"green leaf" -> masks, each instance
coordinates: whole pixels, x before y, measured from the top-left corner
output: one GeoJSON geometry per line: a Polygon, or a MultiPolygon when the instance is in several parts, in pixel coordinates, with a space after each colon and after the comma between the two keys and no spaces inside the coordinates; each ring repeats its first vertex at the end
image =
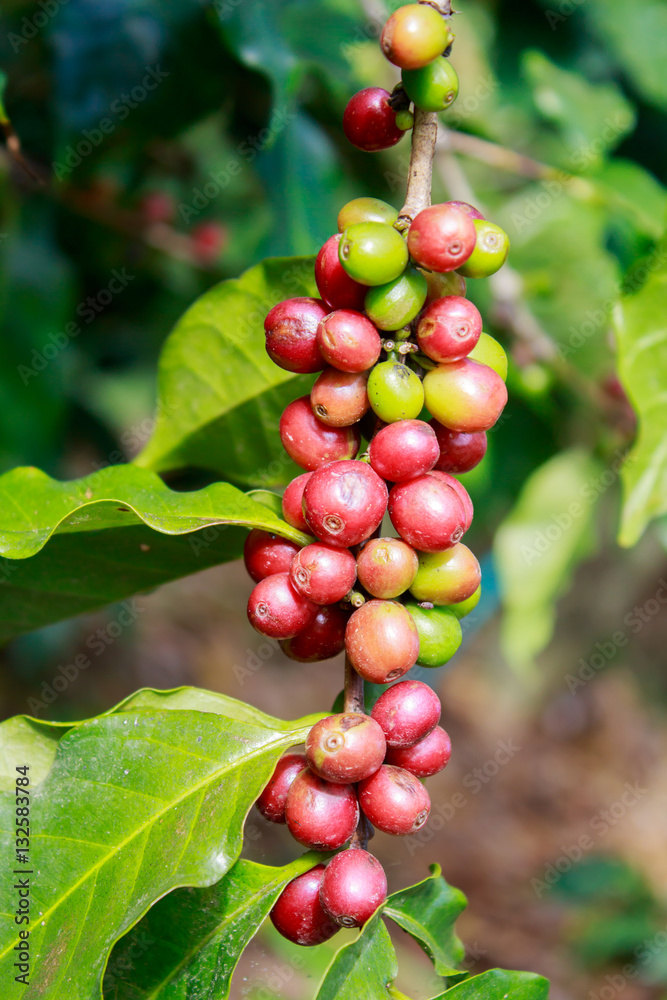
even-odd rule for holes
{"type": "Polygon", "coordinates": [[[534,973],[493,969],[465,980],[449,989],[433,1000],[548,1000],[549,981],[534,973]]]}
{"type": "Polygon", "coordinates": [[[356,1000],[367,997],[377,1000],[388,996],[387,987],[396,977],[398,970],[395,952],[388,932],[381,918],[379,911],[365,924],[357,938],[338,952],[325,974],[316,996],[315,1000],[356,1000]]]}
{"type": "Polygon", "coordinates": [[[662,244],[646,262],[649,277],[639,291],[622,297],[615,310],[614,321],[618,346],[618,374],[638,417],[638,432],[636,441],[624,465],[622,475],[624,497],[619,542],[626,546],[633,545],[640,537],[651,519],[667,512],[667,439],[664,432],[667,422],[667,244],[662,244]]]}
{"type": "Polygon", "coordinates": [[[41,783],[48,773],[54,760],[59,740],[69,726],[44,722],[24,716],[17,716],[4,721],[0,727],[0,792],[13,791],[16,781],[16,766],[30,765],[30,786],[32,791],[41,783]]]}

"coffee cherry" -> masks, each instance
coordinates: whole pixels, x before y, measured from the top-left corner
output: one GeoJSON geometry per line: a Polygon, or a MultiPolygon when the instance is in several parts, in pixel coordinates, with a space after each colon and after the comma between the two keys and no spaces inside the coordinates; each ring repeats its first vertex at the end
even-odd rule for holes
{"type": "Polygon", "coordinates": [[[355,669],[365,680],[380,684],[387,683],[405,674],[416,662],[419,652],[419,638],[413,619],[402,605],[393,601],[371,600],[359,607],[352,615],[346,628],[345,645],[348,656],[355,669]]]}
{"type": "Polygon", "coordinates": [[[299,373],[313,373],[322,370],[326,365],[317,345],[316,334],[318,324],[327,312],[321,300],[304,297],[284,300],[272,308],[264,321],[267,353],[278,366],[288,371],[299,373]]]}
{"type": "Polygon", "coordinates": [[[345,204],[340,211],[337,220],[338,232],[342,233],[351,225],[364,222],[375,222],[384,223],[391,226],[398,220],[398,212],[394,207],[379,199],[371,197],[358,197],[345,204]]]}
{"type": "Polygon", "coordinates": [[[437,725],[425,738],[412,747],[406,748],[392,748],[388,751],[387,760],[389,764],[402,768],[419,778],[429,777],[441,771],[449,761],[451,754],[451,741],[446,731],[437,725]]]}
{"type": "Polygon", "coordinates": [[[202,264],[207,265],[213,264],[219,257],[228,237],[228,233],[225,227],[214,221],[208,221],[197,224],[190,232],[191,244],[193,256],[202,264]]]}
{"type": "Polygon", "coordinates": [[[285,815],[288,828],[293,837],[303,846],[324,851],[338,849],[351,838],[357,826],[359,815],[357,796],[352,785],[335,784],[324,780],[308,768],[299,773],[292,783],[287,796],[285,815]]]}
{"type": "Polygon", "coordinates": [[[365,311],[375,325],[382,330],[398,330],[408,325],[418,314],[426,299],[427,285],[426,280],[421,272],[413,268],[408,268],[403,274],[389,283],[369,289],[365,298],[365,311]]]}
{"type": "Polygon", "coordinates": [[[306,756],[311,769],[322,778],[337,784],[351,784],[359,781],[375,772],[383,762],[386,751],[385,737],[379,724],[372,717],[359,713],[344,713],[330,716],[316,723],[310,731],[306,740],[306,756]]]}
{"type": "Polygon", "coordinates": [[[477,343],[482,332],[482,317],[474,304],[467,299],[457,296],[447,296],[430,303],[421,315],[417,329],[417,337],[420,348],[428,357],[437,362],[445,362],[459,360],[469,355],[477,343]]]}
{"type": "Polygon", "coordinates": [[[174,197],[167,191],[154,190],[146,192],[142,197],[139,206],[140,214],[147,223],[168,223],[172,221],[176,212],[176,203],[174,197]]]}
{"type": "Polygon", "coordinates": [[[402,80],[404,89],[416,107],[428,112],[441,112],[450,106],[458,95],[459,83],[457,74],[451,63],[444,56],[439,56],[421,69],[407,69],[402,71],[402,80]]]}
{"type": "Polygon", "coordinates": [[[459,296],[464,298],[466,294],[466,282],[464,278],[455,271],[450,271],[443,273],[439,273],[432,271],[424,271],[427,282],[427,305],[437,299],[453,295],[459,296]]]}
{"type": "Polygon", "coordinates": [[[447,473],[434,469],[431,474],[454,490],[457,494],[461,502],[465,516],[464,527],[466,531],[470,528],[474,515],[474,509],[472,501],[468,492],[461,482],[451,475],[447,473]]]}
{"type": "Polygon", "coordinates": [[[483,332],[474,348],[468,355],[471,359],[479,363],[486,365],[491,368],[506,382],[508,371],[508,359],[505,351],[498,341],[489,335],[483,332]]]}
{"type": "Polygon", "coordinates": [[[426,374],[424,381],[425,402],[429,411],[437,421],[452,430],[473,433],[487,430],[496,423],[507,401],[507,389],[501,377],[487,365],[466,358],[455,362],[440,365],[426,374]]]}
{"type": "Polygon", "coordinates": [[[335,234],[327,240],[318,253],[315,265],[315,278],[317,287],[324,302],[331,310],[342,309],[363,310],[367,287],[353,280],[346,272],[339,260],[339,245],[341,238],[341,234],[335,234]]]}
{"type": "Polygon", "coordinates": [[[424,405],[424,391],[422,383],[418,376],[402,362],[387,361],[376,365],[370,372],[367,389],[370,405],[376,415],[385,422],[390,423],[401,420],[417,418],[424,405]]]}
{"type": "Polygon", "coordinates": [[[479,586],[481,581],[481,573],[478,561],[472,552],[461,542],[447,550],[435,553],[423,553],[419,555],[419,569],[410,590],[418,602],[430,602],[437,605],[451,605],[467,600],[479,586]]]}
{"type": "Polygon", "coordinates": [[[347,426],[357,422],[368,410],[370,405],[367,394],[367,375],[363,373],[347,373],[334,368],[327,368],[317,379],[310,393],[311,408],[318,419],[328,426],[338,427],[347,426]]]}
{"type": "Polygon", "coordinates": [[[317,330],[317,341],[320,352],[328,363],[339,370],[351,373],[359,373],[370,369],[378,360],[381,350],[381,339],[375,327],[362,313],[344,309],[332,312],[322,319],[317,330]]]}
{"type": "Polygon", "coordinates": [[[435,466],[436,470],[459,474],[467,472],[476,467],[486,454],[487,446],[487,436],[484,431],[472,433],[453,431],[441,425],[435,420],[430,420],[430,425],[435,432],[440,450],[440,456],[435,466]]]}
{"type": "Polygon", "coordinates": [[[340,928],[323,909],[319,896],[325,870],[325,866],[320,864],[291,881],[285,888],[271,910],[270,917],[275,927],[282,936],[296,944],[304,946],[312,946],[317,945],[331,938],[340,928]]]}
{"type": "Polygon", "coordinates": [[[439,552],[456,544],[465,532],[466,514],[461,500],[454,489],[430,473],[393,487],[389,495],[388,511],[393,524],[401,537],[413,547],[423,552],[439,552]]]}
{"type": "Polygon", "coordinates": [[[314,620],[318,606],[300,596],[292,586],[287,572],[272,575],[257,583],[250,596],[247,609],[248,619],[257,632],[265,636],[277,639],[288,639],[296,635],[304,629],[314,620]]]}
{"type": "Polygon", "coordinates": [[[396,114],[396,124],[403,132],[413,128],[414,124],[414,113],[408,109],[398,110],[396,114]]]}
{"type": "Polygon", "coordinates": [[[310,530],[304,518],[302,507],[302,501],[303,493],[306,484],[312,474],[311,472],[306,472],[298,476],[289,483],[283,495],[282,502],[282,510],[284,518],[290,525],[309,535],[310,530]]]}
{"type": "Polygon", "coordinates": [[[335,657],[344,650],[345,630],[350,613],[337,605],[318,607],[316,616],[312,623],[296,636],[280,643],[281,649],[290,659],[300,662],[318,662],[335,657]]]}
{"type": "Polygon", "coordinates": [[[382,599],[391,599],[397,597],[409,589],[418,568],[418,558],[416,552],[406,543],[395,537],[371,539],[365,543],[357,558],[357,575],[360,583],[372,596],[382,599]]]}
{"type": "Polygon", "coordinates": [[[289,572],[290,579],[296,591],[303,597],[319,605],[329,605],[341,600],[352,588],[356,580],[356,561],[350,550],[317,542],[299,549],[293,558],[289,572]]]}
{"type": "Polygon", "coordinates": [[[482,220],[485,218],[478,209],[469,203],[462,201],[450,201],[445,203],[450,206],[466,213],[474,220],[482,220]]]}
{"type": "Polygon", "coordinates": [[[425,737],[438,724],[441,714],[441,703],[434,691],[427,685],[419,681],[411,680],[400,682],[382,693],[374,705],[371,715],[383,731],[388,747],[407,747],[412,746],[425,737]]]}
{"type": "Polygon", "coordinates": [[[368,464],[360,461],[342,461],[332,463],[318,470],[307,483],[304,491],[303,502],[305,518],[310,530],[321,540],[337,546],[346,547],[358,544],[370,536],[380,524],[385,513],[387,500],[387,486],[368,464]]]}
{"type": "Polygon", "coordinates": [[[475,247],[471,255],[461,268],[461,273],[467,278],[484,278],[496,273],[505,262],[509,253],[510,245],[509,238],[502,228],[493,223],[483,219],[475,219],[474,223],[477,234],[475,247]]]}
{"type": "Polygon", "coordinates": [[[378,432],[372,440],[369,447],[369,456],[371,467],[383,478],[395,483],[414,478],[427,472],[433,468],[439,456],[439,451],[435,430],[422,420],[406,419],[389,424],[378,432]]]}
{"type": "Polygon", "coordinates": [[[381,88],[373,87],[359,91],[351,98],[346,107],[343,116],[343,131],[349,142],[357,148],[367,152],[381,151],[394,145],[402,138],[404,133],[396,124],[396,113],[389,103],[390,93],[381,88]]]}
{"type": "Polygon", "coordinates": [[[423,608],[415,602],[408,602],[405,606],[413,617],[419,634],[420,646],[418,664],[427,667],[438,667],[448,662],[460,647],[462,640],[462,630],[457,616],[450,609],[441,607],[423,608]]]}
{"type": "Polygon", "coordinates": [[[418,265],[429,270],[444,272],[455,270],[469,257],[475,247],[476,233],[473,221],[468,214],[445,203],[431,206],[419,213],[411,224],[408,235],[408,247],[410,255],[418,265]]]}
{"type": "Polygon", "coordinates": [[[359,431],[353,427],[330,427],[317,420],[312,411],[310,404],[310,398],[306,395],[295,400],[287,406],[280,419],[280,435],[283,446],[291,459],[303,468],[312,471],[331,461],[353,458],[359,449],[360,439],[359,431]]]}
{"type": "Polygon", "coordinates": [[[430,810],[430,797],[422,784],[412,773],[395,766],[383,765],[378,771],[359,785],[359,801],[363,811],[372,824],[378,829],[389,834],[403,836],[415,833],[426,824],[430,810]]]}
{"type": "Polygon", "coordinates": [[[288,572],[293,558],[300,550],[299,546],[277,535],[258,529],[253,529],[246,538],[243,557],[246,570],[256,583],[273,574],[288,572]]]}
{"type": "Polygon", "coordinates": [[[468,599],[447,606],[447,610],[451,611],[459,620],[465,617],[475,609],[479,602],[481,595],[481,584],[468,599]]]}
{"type": "Polygon", "coordinates": [[[383,285],[402,275],[408,262],[408,251],[405,240],[401,234],[391,226],[376,222],[365,222],[351,225],[343,232],[339,248],[339,259],[346,272],[356,281],[369,286],[383,285]]]}
{"type": "Polygon", "coordinates": [[[292,753],[284,756],[280,759],[269,782],[256,802],[257,808],[266,819],[275,823],[285,823],[285,806],[287,795],[293,781],[301,770],[307,767],[307,758],[301,753],[292,753]]]}
{"type": "Polygon", "coordinates": [[[350,848],[334,856],[327,864],[320,890],[320,901],[324,910],[338,925],[346,927],[362,926],[385,900],[387,893],[387,880],[381,864],[372,854],[360,848],[350,848]]]}
{"type": "Polygon", "coordinates": [[[400,68],[412,70],[424,67],[443,53],[453,41],[454,36],[444,18],[433,8],[424,4],[410,4],[399,8],[390,16],[383,29],[380,40],[381,49],[389,61],[400,68]]]}

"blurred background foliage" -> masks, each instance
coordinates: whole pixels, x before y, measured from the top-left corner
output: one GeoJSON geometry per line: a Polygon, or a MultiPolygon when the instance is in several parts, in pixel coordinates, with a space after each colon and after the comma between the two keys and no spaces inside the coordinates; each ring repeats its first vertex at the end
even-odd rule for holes
{"type": "MultiPolygon", "coordinates": [[[[469,293],[512,354],[509,407],[492,435],[486,462],[464,478],[477,506],[471,544],[487,563],[485,598],[453,666],[430,677],[448,702],[463,761],[440,785],[444,801],[499,735],[513,733],[527,752],[435,836],[428,854],[445,855],[444,874],[469,894],[468,937],[474,967],[514,964],[553,976],[555,999],[603,988],[625,963],[637,971],[622,986],[626,999],[664,997],[667,969],[667,890],[664,747],[667,686],[664,675],[667,476],[667,251],[665,242],[667,134],[667,6],[660,0],[641,0],[623,11],[614,0],[464,0],[452,59],[462,81],[459,99],[447,115],[437,159],[434,197],[474,200],[509,232],[512,264],[484,287],[469,281],[469,293]],[[546,901],[536,900],[529,879],[554,861],[596,812],[639,776],[650,791],[581,864],[573,864],[546,901]],[[497,824],[522,845],[496,844],[487,827],[497,824]],[[646,940],[661,941],[645,962],[636,952],[646,940]]],[[[0,44],[4,146],[0,160],[0,471],[32,464],[63,480],[136,458],[153,432],[158,354],[170,330],[197,295],[269,255],[313,254],[334,229],[338,208],[351,197],[371,193],[401,206],[409,142],[371,157],[348,146],[341,131],[342,110],[355,89],[396,82],[376,43],[387,8],[374,0],[4,0],[0,44]]],[[[259,676],[248,664],[257,639],[241,619],[241,574],[233,566],[211,570],[141,599],[141,614],[47,713],[55,718],[95,714],[145,682],[165,687],[188,681],[229,692],[289,717],[336,693],[337,681],[317,668],[289,665],[276,651],[259,676]]],[[[113,608],[19,638],[3,652],[2,714],[19,712],[119,609],[113,608]]],[[[165,476],[172,488],[186,489],[229,475],[219,462],[215,469],[181,468],[165,476]]],[[[286,960],[273,937],[256,945],[260,967],[286,960]]],[[[278,995],[298,996],[304,972],[293,965],[278,995]]],[[[284,855],[265,838],[264,856],[284,855]]]]}

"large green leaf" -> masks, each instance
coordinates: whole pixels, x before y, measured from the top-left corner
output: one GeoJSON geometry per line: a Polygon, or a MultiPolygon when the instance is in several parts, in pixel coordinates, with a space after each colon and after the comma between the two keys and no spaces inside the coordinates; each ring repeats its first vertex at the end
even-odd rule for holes
{"type": "Polygon", "coordinates": [[[325,974],[316,996],[316,1000],[359,1000],[362,996],[378,1000],[389,995],[387,988],[397,976],[398,968],[395,952],[388,932],[379,911],[367,922],[356,939],[339,950],[325,974]]]}
{"type": "Polygon", "coordinates": [[[465,980],[449,989],[434,1000],[547,1000],[549,989],[549,981],[534,973],[493,969],[465,980]]]}

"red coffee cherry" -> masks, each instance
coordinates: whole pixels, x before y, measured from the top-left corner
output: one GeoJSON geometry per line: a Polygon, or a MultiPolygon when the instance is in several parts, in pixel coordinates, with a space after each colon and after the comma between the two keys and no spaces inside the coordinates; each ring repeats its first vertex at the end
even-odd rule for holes
{"type": "Polygon", "coordinates": [[[388,103],[391,95],[384,89],[375,87],[361,90],[351,98],[346,107],[343,117],[343,130],[346,137],[357,148],[369,152],[384,150],[396,144],[405,134],[396,124],[396,113],[388,103]]]}
{"type": "Polygon", "coordinates": [[[473,303],[463,297],[452,295],[431,302],[422,313],[417,330],[417,337],[420,348],[430,359],[440,362],[459,360],[467,356],[477,343],[482,331],[482,317],[473,303]]]}
{"type": "Polygon", "coordinates": [[[474,220],[482,220],[485,218],[477,208],[466,202],[460,201],[450,201],[445,203],[448,206],[464,212],[470,216],[474,220]]]}
{"type": "Polygon", "coordinates": [[[228,234],[226,228],[214,221],[201,222],[193,228],[190,233],[193,256],[203,264],[212,264],[217,260],[227,240],[228,234]]]}
{"type": "Polygon", "coordinates": [[[288,573],[279,573],[265,578],[254,587],[248,602],[247,612],[250,623],[261,635],[277,639],[287,639],[296,635],[304,629],[314,620],[317,610],[317,606],[299,595],[292,586],[288,573]]]}
{"type": "Polygon", "coordinates": [[[367,371],[378,361],[381,351],[381,339],[374,325],[362,313],[346,309],[340,309],[329,314],[320,321],[317,331],[317,341],[320,352],[328,363],[341,371],[357,373],[367,371]]]}
{"type": "Polygon", "coordinates": [[[256,583],[269,576],[279,573],[288,572],[294,557],[300,550],[299,546],[277,535],[258,529],[253,529],[247,536],[244,546],[244,561],[246,570],[256,583]]]}
{"type": "Polygon", "coordinates": [[[473,520],[474,514],[474,509],[472,501],[468,492],[461,482],[451,475],[447,473],[433,469],[431,474],[454,490],[457,494],[462,504],[465,515],[465,520],[464,525],[465,531],[469,530],[473,520]]]}
{"type": "Polygon", "coordinates": [[[454,270],[468,259],[474,248],[476,240],[476,230],[470,215],[445,203],[431,206],[419,213],[411,224],[408,236],[408,247],[410,255],[419,266],[439,272],[445,272],[454,270]]]}
{"type": "Polygon", "coordinates": [[[266,317],[264,323],[267,353],[278,366],[288,371],[299,373],[312,373],[320,371],[326,366],[317,344],[316,333],[318,324],[327,312],[321,300],[303,297],[284,300],[272,308],[266,317]]]}
{"type": "Polygon", "coordinates": [[[358,311],[363,311],[365,298],[368,288],[352,279],[345,270],[339,260],[339,245],[342,233],[337,233],[329,238],[319,251],[315,265],[315,278],[318,289],[323,300],[330,310],[347,309],[358,311]]]}
{"type": "Polygon", "coordinates": [[[435,466],[436,470],[450,473],[461,474],[467,472],[476,467],[486,454],[487,446],[487,436],[485,431],[470,433],[450,430],[440,424],[435,419],[428,422],[435,432],[440,450],[440,456],[435,466]]]}
{"type": "Polygon", "coordinates": [[[411,773],[397,766],[383,765],[375,774],[361,782],[358,789],[361,808],[371,823],[378,829],[389,834],[405,836],[416,832],[423,827],[427,820],[430,810],[430,798],[422,783],[411,773]]]}
{"type": "Polygon", "coordinates": [[[308,471],[298,476],[289,483],[283,495],[282,502],[282,509],[285,520],[292,526],[308,534],[309,528],[305,521],[302,509],[302,499],[305,486],[312,473],[308,471]]]}
{"type": "Polygon", "coordinates": [[[415,623],[407,610],[400,604],[394,601],[370,600],[354,612],[348,622],[345,639],[346,651],[354,668],[365,680],[380,684],[387,683],[403,675],[415,664],[419,654],[419,638],[415,623]]]}
{"type": "Polygon", "coordinates": [[[426,406],[434,418],[449,429],[471,433],[488,430],[496,423],[507,401],[507,389],[503,380],[492,368],[468,358],[450,363],[439,365],[427,373],[423,382],[426,406]]]}
{"type": "Polygon", "coordinates": [[[433,553],[422,552],[419,556],[419,566],[416,577],[409,589],[418,602],[430,602],[437,605],[453,605],[465,601],[474,594],[481,582],[481,572],[478,560],[467,546],[462,543],[458,544],[444,551],[433,553]]]}
{"type": "Polygon", "coordinates": [[[417,777],[423,778],[434,775],[443,769],[449,761],[451,754],[451,741],[445,730],[437,725],[426,737],[411,747],[403,748],[389,748],[387,756],[387,763],[405,769],[417,777]]]}
{"type": "Polygon", "coordinates": [[[438,696],[428,685],[416,680],[400,682],[382,693],[372,709],[372,717],[380,726],[390,747],[410,747],[422,740],[433,730],[439,721],[441,713],[441,706],[438,696]]]}
{"type": "Polygon", "coordinates": [[[390,16],[383,29],[380,42],[383,53],[393,63],[403,69],[418,69],[427,65],[444,52],[452,42],[454,37],[446,21],[435,9],[425,4],[415,4],[400,7],[390,16]]]}
{"type": "Polygon", "coordinates": [[[293,753],[284,756],[280,759],[269,782],[256,802],[257,808],[268,821],[285,824],[285,807],[287,795],[293,781],[301,770],[307,767],[308,762],[303,754],[293,753]]]}
{"type": "Polygon", "coordinates": [[[352,588],[356,580],[356,561],[350,550],[317,542],[299,549],[292,560],[289,572],[291,581],[296,591],[303,597],[320,605],[332,604],[341,600],[352,588]]]}
{"type": "Polygon", "coordinates": [[[368,715],[350,712],[330,716],[316,723],[310,731],[306,740],[306,756],[311,769],[322,778],[337,784],[353,784],[375,772],[383,762],[386,751],[386,741],[380,725],[368,715]]]}
{"type": "Polygon", "coordinates": [[[439,456],[439,450],[435,433],[428,423],[415,419],[407,419],[394,422],[381,429],[370,442],[369,455],[371,467],[383,478],[396,483],[411,479],[427,472],[433,468],[439,456]]]}
{"type": "Polygon", "coordinates": [[[405,542],[396,538],[388,537],[371,539],[365,544],[357,558],[357,575],[360,583],[372,596],[382,599],[396,598],[410,588],[418,568],[418,558],[416,552],[405,542]]]}
{"type": "Polygon", "coordinates": [[[456,491],[432,473],[428,473],[411,481],[395,485],[389,495],[388,509],[393,525],[406,542],[422,552],[438,552],[457,544],[466,529],[466,514],[461,500],[456,491]]]}
{"type": "Polygon", "coordinates": [[[296,944],[304,946],[312,946],[317,945],[329,939],[339,930],[339,926],[324,910],[320,901],[319,894],[325,871],[325,865],[318,865],[309,871],[292,880],[285,888],[271,910],[270,916],[274,925],[281,935],[296,944]]]}
{"type": "Polygon", "coordinates": [[[357,796],[354,788],[350,785],[336,784],[326,781],[307,768],[299,773],[292,783],[286,800],[286,822],[292,836],[303,846],[324,851],[338,849],[349,840],[357,827],[359,812],[357,796]]]}
{"type": "Polygon", "coordinates": [[[312,471],[327,463],[337,460],[353,458],[359,449],[360,437],[358,429],[351,427],[336,428],[325,425],[314,416],[310,404],[310,397],[306,395],[298,398],[287,406],[280,419],[280,435],[283,446],[292,460],[303,468],[312,471]]]}
{"type": "Polygon", "coordinates": [[[337,925],[348,927],[361,926],[374,914],[379,906],[385,901],[387,893],[387,882],[383,867],[373,855],[361,848],[350,848],[334,856],[327,864],[320,890],[320,901],[324,909],[337,925]]]}
{"type": "Polygon", "coordinates": [[[350,613],[336,604],[319,608],[314,621],[295,637],[280,643],[282,650],[289,658],[299,662],[318,662],[332,658],[342,652],[345,646],[344,642],[345,630],[350,613]]]}
{"type": "Polygon", "coordinates": [[[349,373],[340,371],[335,368],[326,368],[315,382],[310,394],[311,407],[316,417],[328,426],[340,427],[352,425],[361,419],[370,407],[367,392],[367,373],[349,373]]]}
{"type": "Polygon", "coordinates": [[[303,500],[305,518],[310,530],[320,539],[333,545],[347,547],[358,544],[370,536],[381,523],[387,505],[387,489],[385,484],[369,465],[360,461],[337,461],[317,470],[308,482],[304,491],[303,500]]]}

